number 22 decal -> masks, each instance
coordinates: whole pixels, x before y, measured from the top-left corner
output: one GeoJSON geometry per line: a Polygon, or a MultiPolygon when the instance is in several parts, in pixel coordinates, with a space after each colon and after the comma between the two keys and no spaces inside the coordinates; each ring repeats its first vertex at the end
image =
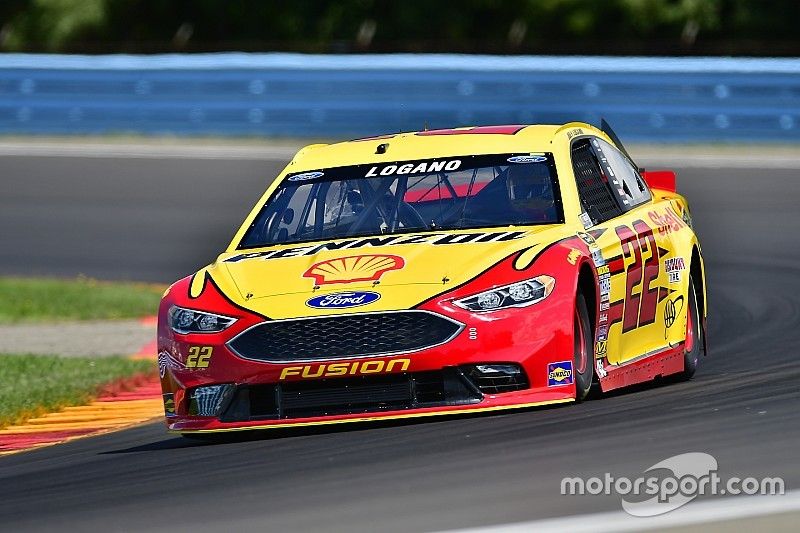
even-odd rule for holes
{"type": "Polygon", "coordinates": [[[624,258],[633,258],[633,262],[626,268],[626,290],[625,297],[619,304],[624,305],[624,310],[622,314],[622,332],[624,333],[655,322],[657,305],[659,301],[659,288],[650,286],[658,276],[660,267],[660,253],[653,234],[653,230],[643,220],[636,220],[633,224],[633,229],[625,225],[617,226],[615,230],[620,240],[624,258]],[[641,284],[641,288],[638,293],[634,293],[634,289],[641,284]],[[647,259],[642,259],[646,251],[648,255],[647,259]]]}
{"type": "Polygon", "coordinates": [[[213,346],[189,346],[188,355],[186,361],[186,368],[206,368],[209,366],[210,360],[213,354],[213,346]]]}

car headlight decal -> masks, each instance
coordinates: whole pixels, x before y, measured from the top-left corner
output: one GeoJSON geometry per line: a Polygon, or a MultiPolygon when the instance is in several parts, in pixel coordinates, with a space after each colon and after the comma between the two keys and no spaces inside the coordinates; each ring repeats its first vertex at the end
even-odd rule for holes
{"type": "Polygon", "coordinates": [[[172,306],[169,311],[168,318],[168,322],[171,329],[177,333],[183,334],[194,333],[216,333],[224,330],[234,323],[237,319],[214,313],[189,309],[177,306],[172,306]]]}
{"type": "Polygon", "coordinates": [[[487,290],[474,295],[452,301],[455,305],[464,309],[475,312],[488,312],[515,307],[525,307],[536,303],[547,297],[552,291],[555,285],[555,278],[545,275],[541,275],[530,279],[487,290]]]}

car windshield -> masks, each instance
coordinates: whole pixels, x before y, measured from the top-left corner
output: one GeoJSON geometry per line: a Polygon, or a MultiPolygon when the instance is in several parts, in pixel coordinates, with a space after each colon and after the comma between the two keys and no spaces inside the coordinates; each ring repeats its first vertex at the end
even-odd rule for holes
{"type": "Polygon", "coordinates": [[[239,245],[239,249],[355,236],[369,236],[456,229],[559,223],[563,221],[554,163],[551,154],[530,154],[471,156],[339,167],[289,174],[266,203],[248,229],[239,245]]]}

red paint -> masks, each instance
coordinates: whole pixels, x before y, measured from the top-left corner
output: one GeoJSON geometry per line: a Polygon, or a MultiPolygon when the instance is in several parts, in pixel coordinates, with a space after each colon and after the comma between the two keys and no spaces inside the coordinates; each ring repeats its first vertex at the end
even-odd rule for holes
{"type": "Polygon", "coordinates": [[[0,435],[0,452],[15,451],[34,447],[40,445],[54,443],[62,441],[72,437],[79,436],[87,433],[86,430],[79,429],[77,430],[66,430],[37,433],[30,433],[8,434],[0,435]]]}
{"type": "MultiPolygon", "coordinates": [[[[441,187],[437,187],[430,189],[426,187],[406,192],[404,196],[404,201],[411,203],[433,201],[437,201],[443,199],[453,199],[450,189],[443,185],[441,187]]],[[[469,183],[454,185],[453,188],[457,197],[462,198],[466,196],[469,190],[471,196],[478,194],[489,182],[473,183],[471,190],[469,183]]]]}
{"type": "Polygon", "coordinates": [[[670,192],[676,192],[676,175],[674,171],[668,170],[658,170],[654,171],[646,171],[642,173],[642,177],[650,188],[654,189],[658,189],[670,192]]]}

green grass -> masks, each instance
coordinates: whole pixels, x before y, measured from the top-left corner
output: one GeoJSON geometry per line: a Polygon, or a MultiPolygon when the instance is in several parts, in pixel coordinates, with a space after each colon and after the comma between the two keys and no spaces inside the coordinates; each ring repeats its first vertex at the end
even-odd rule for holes
{"type": "Polygon", "coordinates": [[[96,396],[104,384],[123,378],[138,374],[154,372],[154,362],[146,360],[136,360],[120,357],[86,358],[66,358],[54,356],[32,355],[0,355],[0,428],[71,405],[83,405],[96,396]]]}
{"type": "Polygon", "coordinates": [[[18,322],[137,318],[143,316],[156,314],[163,288],[153,285],[134,283],[111,283],[82,278],[68,280],[54,279],[19,278],[0,278],[0,323],[13,323],[18,322]]]}

